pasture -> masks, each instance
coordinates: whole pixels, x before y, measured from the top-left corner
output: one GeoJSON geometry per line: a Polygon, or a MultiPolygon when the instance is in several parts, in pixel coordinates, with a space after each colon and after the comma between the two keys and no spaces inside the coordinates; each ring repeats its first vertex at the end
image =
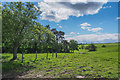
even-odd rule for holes
{"type": "MultiPolygon", "coordinates": [[[[2,63],[3,77],[6,78],[14,77],[15,78],[53,78],[91,78],[117,78],[118,76],[118,43],[105,43],[106,47],[100,47],[104,44],[95,44],[96,47],[97,45],[97,49],[98,50],[89,52],[88,50],[84,49],[80,49],[78,50],[80,51],[75,50],[74,53],[57,53],[58,57],[56,59],[55,54],[55,52],[53,57],[53,53],[49,53],[48,56],[48,58],[46,58],[47,54],[45,53],[38,53],[38,57],[36,61],[35,59],[36,55],[34,52],[34,54],[32,53],[24,54],[24,59],[23,63],[21,63],[22,59],[22,57],[21,53],[18,53],[18,58],[14,61],[10,62],[10,59],[12,59],[12,54],[8,53],[6,53],[2,54],[2,63]],[[79,52],[83,52],[86,54],[79,54],[79,52]]],[[[85,44],[84,47],[88,45],[89,44],[85,44]]],[[[81,45],[79,45],[79,49],[81,47],[81,45]]]]}

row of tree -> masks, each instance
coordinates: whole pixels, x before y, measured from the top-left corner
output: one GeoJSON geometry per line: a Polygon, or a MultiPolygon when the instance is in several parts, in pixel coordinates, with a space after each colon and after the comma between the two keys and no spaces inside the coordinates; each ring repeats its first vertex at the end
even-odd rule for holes
{"type": "Polygon", "coordinates": [[[2,53],[2,43],[1,45],[2,41],[2,7],[0,2],[0,53],[2,53]]]}
{"type": "Polygon", "coordinates": [[[77,41],[72,40],[71,39],[69,43],[66,39],[65,41],[64,37],[65,33],[61,31],[57,31],[54,27],[54,29],[50,29],[50,26],[48,25],[44,27],[37,22],[36,21],[38,16],[42,13],[39,8],[36,8],[33,3],[28,2],[24,3],[20,2],[11,2],[3,5],[2,12],[2,45],[3,53],[10,52],[8,53],[13,53],[13,59],[14,61],[17,57],[17,53],[24,53],[22,52],[31,53],[50,52],[54,53],[61,52],[68,52],[73,51],[78,48],[76,47],[78,46],[77,41]]]}

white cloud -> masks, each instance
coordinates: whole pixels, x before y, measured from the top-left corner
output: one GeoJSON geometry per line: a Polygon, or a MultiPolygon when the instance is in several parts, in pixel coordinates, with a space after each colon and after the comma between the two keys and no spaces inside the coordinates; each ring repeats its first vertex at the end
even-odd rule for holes
{"type": "Polygon", "coordinates": [[[84,26],[91,26],[91,24],[89,24],[86,22],[79,25],[84,26]]]}
{"type": "Polygon", "coordinates": [[[103,30],[103,28],[99,27],[95,28],[87,27],[80,27],[83,29],[87,29],[88,31],[97,32],[100,30],[103,30]]]}
{"type": "Polygon", "coordinates": [[[70,17],[68,16],[74,16],[78,17],[86,15],[92,15],[98,13],[100,9],[101,9],[103,4],[104,4],[109,0],[98,0],[98,2],[95,1],[97,0],[91,0],[91,3],[90,0],[44,0],[44,2],[39,2],[38,5],[41,9],[40,10],[42,11],[41,15],[41,19],[43,20],[47,20],[51,21],[60,22],[62,20],[66,20],[70,17]]]}
{"type": "Polygon", "coordinates": [[[118,19],[120,19],[120,17],[115,18],[118,19]]]}
{"type": "Polygon", "coordinates": [[[76,34],[75,33],[75,32],[71,32],[70,35],[76,34]]]}
{"type": "Polygon", "coordinates": [[[72,35],[64,35],[64,37],[67,37],[72,35]]]}
{"type": "MultiPolygon", "coordinates": [[[[68,37],[73,36],[74,33],[75,35],[75,32],[70,32],[70,34],[68,35],[64,35],[64,37],[68,37]]],[[[77,32],[77,34],[78,34],[78,33],[77,32]]]]}
{"type": "Polygon", "coordinates": [[[59,26],[59,28],[62,28],[62,26],[59,26]]]}
{"type": "Polygon", "coordinates": [[[72,37],[68,36],[64,38],[69,41],[70,40],[72,39],[77,41],[80,42],[118,42],[118,33],[114,33],[112,34],[90,34],[84,35],[72,36],[74,37],[70,36],[72,37]]]}
{"type": "Polygon", "coordinates": [[[81,28],[85,30],[86,28],[88,31],[97,32],[100,30],[103,30],[103,28],[99,27],[95,28],[89,27],[86,26],[91,26],[91,24],[89,24],[86,22],[79,25],[83,26],[81,28]]]}
{"type": "Polygon", "coordinates": [[[80,27],[83,29],[90,29],[92,27],[80,27]]]}
{"type": "Polygon", "coordinates": [[[74,4],[78,3],[79,2],[83,3],[92,2],[104,2],[105,3],[109,0],[44,0],[44,2],[70,2],[74,4]]]}
{"type": "Polygon", "coordinates": [[[59,25],[58,23],[57,25],[59,25]]]}
{"type": "Polygon", "coordinates": [[[88,31],[97,32],[100,30],[103,30],[103,28],[99,27],[98,28],[94,28],[88,29],[88,31]]]}
{"type": "Polygon", "coordinates": [[[81,33],[76,33],[79,34],[81,33]]]}
{"type": "Polygon", "coordinates": [[[104,9],[113,7],[111,6],[106,6],[104,7],[102,8],[104,9]]]}

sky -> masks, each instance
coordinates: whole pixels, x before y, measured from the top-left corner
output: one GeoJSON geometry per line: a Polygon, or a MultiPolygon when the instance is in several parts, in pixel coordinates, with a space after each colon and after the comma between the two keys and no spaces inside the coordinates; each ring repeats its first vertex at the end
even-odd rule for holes
{"type": "Polygon", "coordinates": [[[97,0],[100,2],[95,2],[95,0],[66,0],[66,2],[63,1],[65,0],[39,0],[39,2],[33,2],[35,5],[35,7],[40,7],[40,10],[43,12],[38,16],[38,20],[37,20],[40,24],[44,26],[49,25],[50,25],[51,29],[54,28],[55,28],[59,31],[64,31],[65,33],[65,39],[69,41],[70,39],[75,40],[79,42],[80,43],[110,43],[117,42],[118,40],[118,22],[120,18],[119,16],[118,18],[118,2],[108,2],[108,0],[97,0]]]}

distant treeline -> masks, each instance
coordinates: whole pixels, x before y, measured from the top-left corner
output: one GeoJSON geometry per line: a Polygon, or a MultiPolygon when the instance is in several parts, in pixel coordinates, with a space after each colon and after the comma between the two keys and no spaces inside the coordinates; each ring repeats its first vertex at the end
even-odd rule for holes
{"type": "MultiPolygon", "coordinates": [[[[33,42],[33,45],[31,42],[31,45],[26,44],[24,44],[28,46],[27,47],[23,46],[22,48],[22,46],[18,47],[17,52],[18,53],[23,53],[21,52],[26,53],[37,53],[35,52],[40,53],[54,53],[59,52],[57,53],[62,53],[67,52],[65,53],[74,52],[74,50],[78,50],[78,46],[77,41],[72,40],[71,39],[69,43],[67,40],[61,40],[63,41],[59,43],[55,43],[47,45],[47,42],[46,44],[42,43],[38,45],[36,43],[36,46],[33,42]]],[[[2,47],[2,52],[5,53],[13,53],[14,48],[11,46],[5,45],[3,46],[2,47]]]]}

